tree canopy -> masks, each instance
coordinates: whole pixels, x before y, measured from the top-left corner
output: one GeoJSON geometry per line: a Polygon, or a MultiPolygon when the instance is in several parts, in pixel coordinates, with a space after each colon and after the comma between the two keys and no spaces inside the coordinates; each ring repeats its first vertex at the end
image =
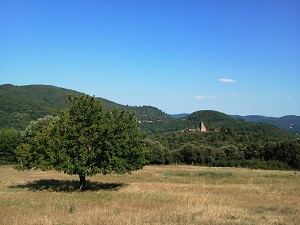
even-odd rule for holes
{"type": "Polygon", "coordinates": [[[32,127],[27,128],[29,134],[26,142],[18,147],[17,153],[19,165],[16,167],[23,170],[32,168],[46,170],[58,170],[71,175],[75,174],[80,176],[80,189],[84,189],[85,185],[85,177],[94,175],[98,173],[104,174],[117,173],[128,173],[142,168],[147,162],[146,158],[147,150],[146,146],[144,142],[145,134],[140,131],[133,113],[126,111],[122,111],[116,108],[111,110],[106,110],[102,103],[94,97],[82,95],[83,96],[69,97],[70,108],[61,111],[56,119],[45,118],[39,120],[40,127],[36,122],[31,124],[32,127]],[[33,130],[33,126],[39,128],[33,130]]]}
{"type": "Polygon", "coordinates": [[[0,129],[0,164],[10,163],[14,163],[16,161],[15,150],[20,143],[22,142],[21,133],[21,132],[13,128],[4,128],[0,129]]]}

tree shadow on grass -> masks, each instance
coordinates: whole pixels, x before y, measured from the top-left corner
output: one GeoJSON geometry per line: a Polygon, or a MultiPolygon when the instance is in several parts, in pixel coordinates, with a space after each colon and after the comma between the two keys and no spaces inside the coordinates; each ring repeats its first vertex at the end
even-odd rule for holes
{"type": "MultiPolygon", "coordinates": [[[[10,188],[15,188],[28,189],[32,191],[44,191],[44,190],[52,192],[71,192],[80,191],[79,188],[79,181],[77,180],[67,180],[47,179],[40,179],[42,180],[38,180],[31,182],[26,183],[28,184],[22,184],[18,185],[10,186],[10,188]]],[[[117,190],[123,187],[127,186],[127,184],[121,183],[103,183],[86,181],[86,186],[84,190],[85,191],[90,191],[111,190],[117,190]]]]}

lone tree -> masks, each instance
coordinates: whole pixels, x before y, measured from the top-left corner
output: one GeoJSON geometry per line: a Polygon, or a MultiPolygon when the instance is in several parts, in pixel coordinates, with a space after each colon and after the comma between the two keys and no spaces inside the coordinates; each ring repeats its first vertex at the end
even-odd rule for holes
{"type": "Polygon", "coordinates": [[[79,175],[80,181],[80,190],[85,190],[85,178],[99,173],[103,174],[118,173],[128,173],[142,168],[147,163],[146,156],[148,151],[144,142],[145,134],[140,131],[133,113],[126,111],[121,111],[118,109],[106,110],[101,102],[90,96],[82,96],[78,97],[69,97],[68,101],[71,105],[69,109],[60,112],[58,117],[40,119],[39,124],[36,121],[31,124],[35,129],[28,127],[29,133],[26,142],[17,149],[18,164],[17,169],[22,170],[34,168],[44,170],[57,170],[72,175],[79,175]]]}

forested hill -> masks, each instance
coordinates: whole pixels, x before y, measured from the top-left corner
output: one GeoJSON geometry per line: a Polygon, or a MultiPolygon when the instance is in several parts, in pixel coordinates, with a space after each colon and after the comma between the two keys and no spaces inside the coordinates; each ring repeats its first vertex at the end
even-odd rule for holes
{"type": "MultiPolygon", "coordinates": [[[[68,106],[66,100],[69,95],[81,95],[82,93],[76,91],[53,86],[47,85],[36,85],[16,86],[8,84],[0,85],[0,128],[5,127],[13,127],[17,129],[24,130],[27,125],[33,120],[48,115],[57,115],[59,109],[63,109],[68,106]]],[[[143,123],[150,123],[149,121],[155,122],[163,120],[172,120],[171,116],[154,107],[148,106],[135,107],[121,105],[111,101],[101,98],[99,98],[107,108],[111,108],[118,107],[122,109],[127,109],[136,113],[137,119],[143,123]]]]}
{"type": "MultiPolygon", "coordinates": [[[[162,134],[168,132],[179,131],[198,128],[197,127],[201,121],[205,121],[209,131],[246,132],[257,132],[276,137],[287,137],[287,133],[270,125],[247,122],[241,119],[235,119],[223,113],[209,110],[198,111],[180,118],[174,118],[155,107],[149,106],[129,106],[121,105],[103,98],[99,98],[107,108],[112,108],[117,107],[135,112],[135,114],[141,128],[151,134],[162,134]]],[[[5,85],[0,85],[0,128],[5,127],[12,127],[23,131],[28,126],[31,121],[49,115],[57,115],[58,111],[68,106],[66,100],[69,95],[81,95],[82,93],[72,90],[46,85],[38,85],[16,86],[7,84],[5,85]]]]}
{"type": "Polygon", "coordinates": [[[230,116],[234,118],[239,118],[244,120],[247,121],[259,123],[266,123],[271,124],[277,127],[285,130],[291,133],[298,134],[300,134],[300,116],[292,115],[285,116],[281,117],[268,117],[256,115],[243,116],[235,115],[230,116]]]}
{"type": "Polygon", "coordinates": [[[287,132],[274,126],[270,124],[264,123],[259,123],[247,121],[239,118],[235,119],[223,113],[218,112],[210,110],[201,110],[203,111],[198,111],[191,114],[186,117],[186,119],[195,126],[199,125],[199,121],[204,121],[207,127],[208,131],[223,132],[231,134],[237,133],[242,134],[251,133],[255,133],[262,136],[276,138],[289,138],[293,136],[287,132]]]}
{"type": "MultiPolygon", "coordinates": [[[[269,117],[258,115],[250,115],[246,116],[234,115],[228,115],[231,117],[235,119],[241,119],[245,121],[259,123],[265,123],[273,125],[290,133],[295,134],[300,134],[300,116],[293,115],[289,115],[280,117],[269,117]]],[[[189,114],[184,113],[186,114],[176,114],[170,115],[174,118],[183,118],[189,115],[189,114]]]]}
{"type": "Polygon", "coordinates": [[[61,88],[57,88],[52,86],[42,85],[15,86],[7,84],[0,86],[0,126],[3,127],[5,126],[12,127],[19,129],[24,129],[31,121],[49,114],[50,115],[55,115],[58,113],[58,109],[67,107],[67,105],[65,100],[69,94],[80,94],[74,91],[61,88]]]}

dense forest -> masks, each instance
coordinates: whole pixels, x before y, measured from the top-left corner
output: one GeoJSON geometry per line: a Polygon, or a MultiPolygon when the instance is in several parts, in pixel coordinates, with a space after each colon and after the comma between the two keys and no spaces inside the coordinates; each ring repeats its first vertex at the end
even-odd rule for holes
{"type": "Polygon", "coordinates": [[[233,129],[227,130],[204,132],[190,131],[172,132],[150,138],[146,141],[152,150],[150,158],[150,162],[154,164],[171,164],[176,163],[200,165],[213,166],[238,166],[255,168],[276,169],[300,169],[300,139],[290,137],[284,140],[280,136],[274,137],[270,136],[266,133],[264,133],[264,129],[251,132],[241,132],[233,129]]]}
{"type": "Polygon", "coordinates": [[[236,119],[219,112],[209,110],[195,112],[181,119],[183,124],[196,128],[200,121],[205,121],[207,128],[207,132],[201,132],[196,129],[185,129],[174,132],[170,132],[158,135],[154,135],[146,141],[152,151],[150,158],[150,162],[156,164],[168,164],[177,163],[212,166],[238,166],[255,168],[276,169],[300,169],[300,140],[294,135],[268,124],[249,122],[240,119],[236,119]]]}
{"type": "MultiPolygon", "coordinates": [[[[150,164],[170,164],[174,163],[213,166],[235,166],[271,169],[300,169],[300,141],[297,135],[266,123],[251,122],[249,118],[245,118],[238,116],[229,116],[220,112],[209,110],[197,111],[191,114],[169,115],[152,106],[127,106],[118,104],[102,98],[98,98],[108,110],[117,107],[121,110],[126,110],[134,112],[139,127],[148,134],[145,143],[149,150],[148,160],[150,164]],[[200,122],[205,122],[207,132],[200,132],[198,128],[200,122]]],[[[31,122],[48,115],[56,116],[60,110],[69,106],[65,101],[69,95],[82,95],[82,93],[52,86],[42,85],[15,86],[10,85],[0,85],[0,163],[15,163],[14,151],[18,145],[24,141],[24,132],[31,122]]],[[[290,117],[285,117],[286,122],[294,125],[290,117]]]]}

